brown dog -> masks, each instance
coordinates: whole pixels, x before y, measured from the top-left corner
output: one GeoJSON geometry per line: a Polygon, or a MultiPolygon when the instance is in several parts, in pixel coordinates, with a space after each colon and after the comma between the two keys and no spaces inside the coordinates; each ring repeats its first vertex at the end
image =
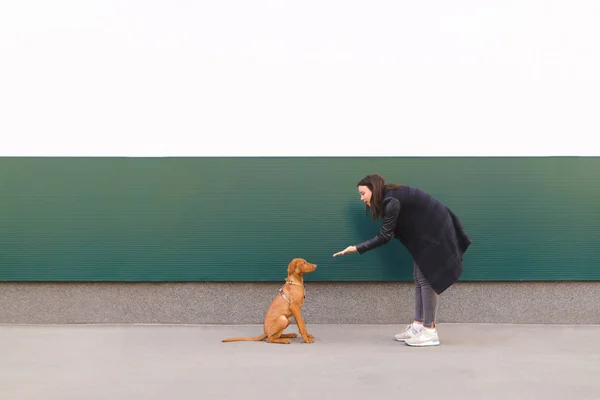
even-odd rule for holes
{"type": "Polygon", "coordinates": [[[257,337],[242,337],[225,339],[221,342],[248,341],[261,341],[265,339],[269,343],[274,343],[289,344],[292,338],[298,337],[296,333],[284,334],[283,331],[290,325],[292,315],[298,326],[301,335],[305,343],[313,343],[313,336],[306,331],[306,327],[301,312],[304,301],[305,295],[303,283],[303,275],[314,271],[318,266],[310,263],[301,258],[295,258],[288,264],[288,275],[285,283],[278,291],[264,317],[264,333],[257,337]]]}

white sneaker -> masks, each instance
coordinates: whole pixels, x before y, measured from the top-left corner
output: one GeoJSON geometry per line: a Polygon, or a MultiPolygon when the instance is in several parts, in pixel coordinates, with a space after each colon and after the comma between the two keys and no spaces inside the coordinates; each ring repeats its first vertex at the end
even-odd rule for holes
{"type": "Polygon", "coordinates": [[[420,330],[417,330],[414,325],[414,324],[410,323],[412,324],[407,325],[403,331],[402,332],[395,335],[394,338],[397,341],[403,342],[417,335],[420,330]]]}
{"type": "Polygon", "coordinates": [[[426,346],[436,346],[440,344],[439,338],[436,329],[426,329],[428,328],[422,330],[412,337],[406,340],[405,339],[405,344],[411,346],[425,347],[426,346]]]}

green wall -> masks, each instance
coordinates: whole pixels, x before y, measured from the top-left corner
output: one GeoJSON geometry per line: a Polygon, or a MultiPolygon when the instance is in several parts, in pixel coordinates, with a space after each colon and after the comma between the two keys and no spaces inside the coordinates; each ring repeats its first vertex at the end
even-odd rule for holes
{"type": "Polygon", "coordinates": [[[333,158],[0,158],[0,281],[280,281],[285,278],[287,263],[294,257],[303,257],[320,265],[319,271],[307,276],[307,281],[412,280],[412,260],[404,248],[396,241],[366,254],[332,258],[333,253],[376,234],[380,226],[367,217],[354,184],[367,173],[380,173],[389,181],[418,186],[446,203],[461,219],[474,242],[465,256],[465,270],[462,280],[600,280],[600,158],[333,158]]]}

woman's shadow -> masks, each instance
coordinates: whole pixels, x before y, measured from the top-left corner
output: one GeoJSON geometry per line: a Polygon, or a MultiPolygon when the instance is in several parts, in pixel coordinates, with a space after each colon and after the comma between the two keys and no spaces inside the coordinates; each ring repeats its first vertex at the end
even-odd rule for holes
{"type": "MultiPolygon", "coordinates": [[[[394,238],[389,242],[360,256],[367,268],[374,270],[373,280],[382,281],[412,281],[413,277],[413,260],[411,255],[406,249],[398,240],[394,238]]],[[[354,230],[353,235],[358,243],[376,236],[380,231],[382,220],[373,221],[370,214],[366,214],[364,205],[353,201],[347,203],[346,212],[354,230]]]]}

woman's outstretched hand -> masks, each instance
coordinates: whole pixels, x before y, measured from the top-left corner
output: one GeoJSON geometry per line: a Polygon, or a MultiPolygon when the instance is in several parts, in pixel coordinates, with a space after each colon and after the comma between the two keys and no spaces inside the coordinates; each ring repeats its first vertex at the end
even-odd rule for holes
{"type": "Polygon", "coordinates": [[[333,257],[334,257],[351,253],[353,253],[357,252],[356,246],[348,246],[347,248],[341,251],[334,254],[333,253],[333,257]]]}

